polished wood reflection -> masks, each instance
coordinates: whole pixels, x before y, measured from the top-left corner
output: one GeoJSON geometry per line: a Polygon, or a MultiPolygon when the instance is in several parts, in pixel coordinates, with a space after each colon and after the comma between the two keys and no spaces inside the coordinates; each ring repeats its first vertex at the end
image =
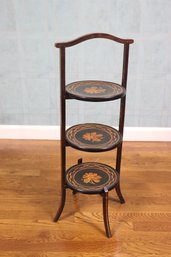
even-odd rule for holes
{"type": "MultiPolygon", "coordinates": [[[[115,256],[124,257],[131,256],[149,257],[154,256],[171,257],[171,250],[170,246],[171,238],[171,143],[163,142],[124,142],[121,179],[122,189],[126,202],[123,206],[118,202],[115,190],[109,192],[109,213],[110,225],[113,236],[109,240],[104,233],[103,213],[100,195],[88,195],[78,194],[73,195],[71,190],[67,190],[67,199],[64,210],[58,223],[53,223],[53,218],[60,199],[60,147],[58,141],[0,140],[0,147],[0,257],[70,257],[111,257],[115,256]]],[[[112,166],[115,162],[114,155],[115,151],[99,153],[84,153],[67,147],[67,167],[76,164],[81,155],[84,161],[104,162],[112,166]]]]}

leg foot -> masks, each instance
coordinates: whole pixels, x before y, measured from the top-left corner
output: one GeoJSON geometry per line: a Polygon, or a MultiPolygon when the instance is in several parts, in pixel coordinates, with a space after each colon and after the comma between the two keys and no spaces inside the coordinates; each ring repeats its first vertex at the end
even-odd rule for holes
{"type": "Polygon", "coordinates": [[[110,228],[108,214],[108,192],[107,188],[104,188],[103,199],[103,214],[104,224],[106,232],[106,236],[109,238],[112,237],[111,231],[110,228]]]}
{"type": "Polygon", "coordinates": [[[77,191],[76,190],[72,190],[73,195],[77,194],[77,191]]]}
{"type": "Polygon", "coordinates": [[[66,196],[66,188],[62,193],[60,205],[58,210],[53,220],[55,222],[57,222],[60,217],[62,212],[64,208],[66,196]]]}
{"type": "Polygon", "coordinates": [[[118,183],[115,188],[117,194],[119,198],[121,204],[124,204],[125,202],[125,201],[121,192],[120,185],[120,183],[118,183]]]}
{"type": "Polygon", "coordinates": [[[80,164],[82,164],[83,160],[81,157],[80,159],[78,159],[77,163],[80,164]]]}

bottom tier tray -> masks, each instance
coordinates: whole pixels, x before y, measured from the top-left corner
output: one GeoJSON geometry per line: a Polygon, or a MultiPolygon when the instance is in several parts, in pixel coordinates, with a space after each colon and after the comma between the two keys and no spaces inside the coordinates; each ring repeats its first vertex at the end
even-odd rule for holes
{"type": "Polygon", "coordinates": [[[103,192],[105,186],[108,190],[110,190],[115,187],[119,180],[119,175],[116,171],[116,170],[109,166],[105,164],[94,162],[85,162],[87,163],[83,163],[75,165],[70,168],[66,171],[66,182],[69,188],[82,193],[94,194],[103,192]]]}

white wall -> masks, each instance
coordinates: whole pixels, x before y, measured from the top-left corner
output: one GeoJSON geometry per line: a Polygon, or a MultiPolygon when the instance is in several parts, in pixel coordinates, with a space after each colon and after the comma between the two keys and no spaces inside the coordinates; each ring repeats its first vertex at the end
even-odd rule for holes
{"type": "MultiPolygon", "coordinates": [[[[59,95],[58,50],[54,48],[54,43],[58,41],[69,40],[87,33],[96,32],[107,32],[122,37],[135,39],[135,44],[131,45],[130,54],[130,65],[128,81],[128,90],[126,120],[126,126],[170,127],[171,123],[171,107],[170,103],[171,89],[171,21],[170,16],[171,0],[53,0],[0,0],[0,54],[1,58],[0,65],[0,124],[43,125],[59,125],[59,95]]],[[[120,81],[120,71],[121,65],[119,57],[121,49],[109,42],[99,40],[79,45],[77,53],[76,48],[68,49],[67,78],[68,82],[81,79],[102,79],[120,81]]],[[[67,124],[71,125],[78,122],[98,121],[114,125],[117,121],[117,103],[86,103],[74,101],[68,104],[67,124]]]]}

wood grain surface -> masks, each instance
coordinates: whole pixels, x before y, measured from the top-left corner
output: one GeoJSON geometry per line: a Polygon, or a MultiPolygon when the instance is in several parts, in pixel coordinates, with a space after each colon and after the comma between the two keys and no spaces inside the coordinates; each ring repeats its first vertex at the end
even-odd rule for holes
{"type": "MultiPolygon", "coordinates": [[[[67,190],[67,199],[64,211],[58,223],[52,221],[58,207],[60,196],[60,161],[59,142],[55,141],[1,140],[0,145],[0,257],[118,257],[171,257],[171,143],[163,142],[125,142],[123,148],[123,156],[121,178],[122,191],[127,203],[122,205],[117,201],[115,190],[109,193],[109,215],[113,237],[109,239],[105,236],[104,229],[101,197],[97,195],[84,195],[80,194],[72,195],[71,191],[67,190]]],[[[67,168],[77,162],[78,158],[83,157],[83,161],[91,161],[102,162],[112,166],[115,162],[115,150],[103,153],[87,153],[78,151],[67,147],[67,168]]]]}

